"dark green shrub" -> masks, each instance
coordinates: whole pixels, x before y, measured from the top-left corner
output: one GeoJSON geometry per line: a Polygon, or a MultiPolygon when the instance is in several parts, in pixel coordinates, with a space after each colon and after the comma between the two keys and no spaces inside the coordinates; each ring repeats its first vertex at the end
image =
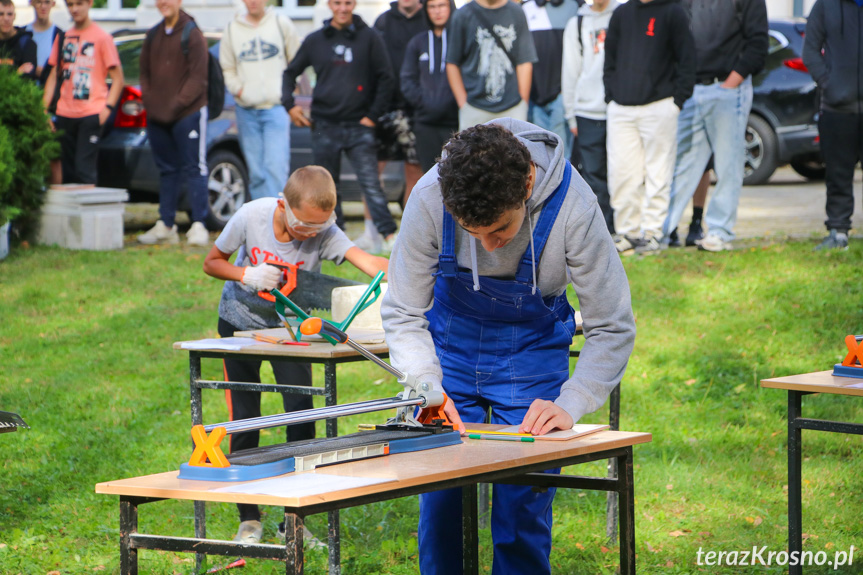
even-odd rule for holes
{"type": "MultiPolygon", "coordinates": [[[[10,66],[0,66],[0,126],[4,127],[8,134],[0,134],[0,138],[12,147],[12,174],[9,182],[0,174],[0,220],[15,214],[15,229],[19,238],[28,238],[37,231],[39,214],[45,195],[45,184],[50,168],[50,159],[58,156],[59,148],[55,136],[50,130],[42,104],[42,92],[36,85],[19,77],[10,66]]],[[[0,152],[0,172],[10,157],[0,152]]]]}

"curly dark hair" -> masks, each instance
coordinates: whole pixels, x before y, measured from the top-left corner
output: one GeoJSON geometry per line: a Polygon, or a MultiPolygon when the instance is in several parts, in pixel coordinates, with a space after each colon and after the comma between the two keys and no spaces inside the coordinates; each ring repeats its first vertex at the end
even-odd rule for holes
{"type": "Polygon", "coordinates": [[[485,227],[496,223],[506,211],[519,207],[525,199],[531,159],[529,151],[509,130],[497,125],[478,125],[465,129],[454,136],[445,144],[443,157],[438,166],[439,182],[444,203],[447,209],[460,223],[469,227],[485,227]]]}

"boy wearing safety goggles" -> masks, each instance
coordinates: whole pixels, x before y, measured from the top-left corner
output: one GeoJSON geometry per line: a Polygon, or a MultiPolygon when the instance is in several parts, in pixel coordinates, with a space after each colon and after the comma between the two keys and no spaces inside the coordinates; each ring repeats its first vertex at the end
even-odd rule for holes
{"type": "MultiPolygon", "coordinates": [[[[223,337],[230,337],[237,331],[258,330],[283,326],[272,304],[258,295],[259,290],[267,292],[280,285],[281,269],[263,262],[268,259],[292,264],[302,262],[301,269],[320,273],[322,260],[329,260],[339,264],[346,260],[371,277],[388,268],[388,259],[363,252],[335,225],[336,188],[330,173],[320,166],[308,166],[297,170],[289,177],[281,198],[268,197],[245,203],[229,221],[204,261],[203,268],[208,275],[226,281],[219,306],[218,333],[223,337]],[[234,265],[228,260],[235,251],[237,255],[234,265]]],[[[229,417],[232,421],[260,416],[260,392],[226,390],[229,417]]],[[[311,364],[273,361],[272,368],[277,384],[312,386],[311,364]]],[[[262,530],[258,506],[239,504],[241,524],[234,541],[253,543],[260,541],[262,530]]],[[[224,367],[227,381],[260,382],[260,361],[224,359],[224,367]]],[[[231,435],[231,452],[258,447],[259,431],[231,435]]],[[[284,394],[283,401],[285,413],[313,408],[311,396],[284,394]]],[[[314,438],[314,423],[286,426],[287,442],[314,438]]],[[[280,526],[279,535],[283,534],[284,528],[280,526]]]]}

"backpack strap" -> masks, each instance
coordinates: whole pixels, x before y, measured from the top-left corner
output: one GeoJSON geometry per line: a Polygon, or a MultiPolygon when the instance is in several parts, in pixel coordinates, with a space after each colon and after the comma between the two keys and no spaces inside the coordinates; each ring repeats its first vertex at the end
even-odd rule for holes
{"type": "Polygon", "coordinates": [[[184,57],[188,57],[189,52],[189,48],[190,36],[193,29],[197,27],[196,23],[192,20],[188,21],[183,29],[181,39],[181,47],[184,57]]]}
{"type": "Polygon", "coordinates": [[[577,15],[577,20],[578,42],[579,50],[582,56],[584,53],[582,41],[582,28],[584,17],[583,15],[577,15]]]}
{"type": "Polygon", "coordinates": [[[501,39],[494,30],[494,27],[480,10],[475,10],[474,15],[481,25],[488,29],[490,34],[499,48],[500,48],[510,61],[514,70],[517,66],[517,62],[515,60],[515,56],[507,50],[501,39]]]}

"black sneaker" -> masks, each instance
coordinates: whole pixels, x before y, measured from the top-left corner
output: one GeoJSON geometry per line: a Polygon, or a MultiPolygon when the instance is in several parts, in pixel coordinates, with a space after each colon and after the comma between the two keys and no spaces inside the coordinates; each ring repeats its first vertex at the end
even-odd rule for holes
{"type": "Polygon", "coordinates": [[[684,244],[688,247],[698,245],[699,240],[705,239],[704,233],[701,224],[701,220],[693,220],[690,224],[688,233],[684,244]]]}
{"type": "Polygon", "coordinates": [[[667,245],[670,247],[679,247],[681,246],[677,230],[675,229],[669,234],[668,239],[667,245]]]}

